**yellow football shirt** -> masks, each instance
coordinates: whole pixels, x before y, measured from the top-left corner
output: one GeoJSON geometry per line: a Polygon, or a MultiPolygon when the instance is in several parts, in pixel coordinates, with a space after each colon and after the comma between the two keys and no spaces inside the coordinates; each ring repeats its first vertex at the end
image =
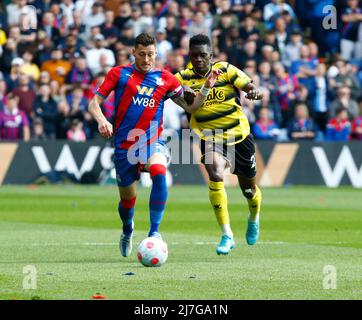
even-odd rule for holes
{"type": "MultiPolygon", "coordinates": [[[[246,74],[234,66],[226,62],[217,62],[212,65],[212,70],[219,69],[224,72],[218,77],[217,81],[200,109],[191,115],[190,124],[191,128],[203,139],[231,145],[240,142],[245,139],[250,132],[250,126],[246,116],[243,112],[240,102],[240,95],[239,90],[244,89],[245,85],[252,81],[246,74]]],[[[206,79],[197,74],[192,67],[181,71],[176,74],[176,76],[182,85],[188,86],[196,92],[200,90],[206,79]]]]}

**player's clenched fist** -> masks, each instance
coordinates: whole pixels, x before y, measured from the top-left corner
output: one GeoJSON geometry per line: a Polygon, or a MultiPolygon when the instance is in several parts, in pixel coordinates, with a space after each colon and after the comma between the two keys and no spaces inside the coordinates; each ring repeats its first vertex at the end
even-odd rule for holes
{"type": "Polygon", "coordinates": [[[106,138],[108,138],[112,137],[113,133],[113,128],[112,124],[107,121],[103,121],[105,122],[100,122],[98,125],[98,130],[101,135],[106,138]]]}

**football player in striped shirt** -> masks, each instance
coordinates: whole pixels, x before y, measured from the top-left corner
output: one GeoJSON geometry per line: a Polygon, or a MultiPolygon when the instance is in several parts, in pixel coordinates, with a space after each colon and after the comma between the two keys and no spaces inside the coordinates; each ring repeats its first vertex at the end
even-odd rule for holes
{"type": "Polygon", "coordinates": [[[221,240],[216,250],[217,254],[228,254],[235,244],[230,224],[227,203],[227,196],[224,186],[224,170],[229,166],[232,173],[237,176],[241,190],[248,203],[249,211],[246,235],[246,240],[249,245],[255,244],[259,236],[259,217],[261,202],[261,192],[256,183],[255,178],[256,174],[255,145],[253,137],[250,132],[250,127],[246,116],[243,112],[240,102],[240,91],[246,92],[246,99],[257,100],[263,99],[261,91],[252,84],[252,80],[243,72],[234,66],[226,62],[212,62],[212,51],[210,39],[205,35],[199,34],[191,38],[189,45],[190,49],[189,54],[190,61],[192,66],[176,74],[182,85],[187,86],[196,92],[200,90],[205,80],[213,70],[219,70],[223,72],[218,78],[202,107],[196,111],[191,113],[189,121],[191,127],[201,138],[202,161],[209,176],[209,198],[218,222],[222,230],[221,240]]]}
{"type": "Polygon", "coordinates": [[[116,66],[109,71],[89,105],[89,111],[98,123],[98,129],[101,135],[106,138],[114,137],[115,150],[114,155],[114,160],[120,197],[118,208],[123,227],[120,243],[120,249],[122,256],[126,257],[130,255],[132,250],[132,239],[134,227],[134,209],[137,193],[136,183],[140,176],[140,172],[143,168],[150,173],[153,183],[149,202],[150,218],[150,228],[148,236],[160,237],[159,228],[165,208],[167,198],[166,169],[167,162],[165,146],[160,139],[162,124],[164,101],[169,98],[189,112],[194,112],[201,106],[220,72],[215,71],[206,78],[202,89],[195,98],[192,104],[188,105],[183,96],[183,89],[177,78],[168,71],[154,68],[156,56],[156,45],[154,37],[145,33],[136,36],[133,52],[135,63],[122,66],[116,66]],[[114,124],[109,123],[103,114],[100,106],[113,89],[115,93],[116,116],[114,124]]]}

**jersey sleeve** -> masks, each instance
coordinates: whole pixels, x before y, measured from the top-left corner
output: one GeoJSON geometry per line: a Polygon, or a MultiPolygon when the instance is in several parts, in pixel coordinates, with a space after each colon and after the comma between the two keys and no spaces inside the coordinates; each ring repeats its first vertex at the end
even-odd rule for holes
{"type": "Polygon", "coordinates": [[[245,89],[243,88],[249,83],[253,80],[242,71],[236,67],[232,65],[229,65],[227,68],[227,75],[229,80],[232,85],[241,90],[245,89]]]}
{"type": "Polygon", "coordinates": [[[104,99],[109,95],[112,90],[114,90],[119,80],[120,74],[120,68],[115,67],[110,70],[106,75],[104,80],[95,93],[104,99]]]}
{"type": "Polygon", "coordinates": [[[180,72],[177,72],[175,75],[176,79],[177,78],[181,85],[184,85],[183,80],[183,78],[180,72]]]}
{"type": "Polygon", "coordinates": [[[178,78],[174,75],[170,73],[168,78],[167,80],[169,84],[167,95],[168,98],[175,98],[183,94],[183,89],[181,84],[178,78]]]}

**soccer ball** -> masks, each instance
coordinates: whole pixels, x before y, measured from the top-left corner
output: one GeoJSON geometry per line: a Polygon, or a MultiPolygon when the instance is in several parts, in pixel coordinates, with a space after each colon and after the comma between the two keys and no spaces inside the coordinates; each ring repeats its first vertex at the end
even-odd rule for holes
{"type": "Polygon", "coordinates": [[[162,240],[158,238],[152,237],[148,237],[143,240],[138,246],[138,250],[137,255],[138,259],[144,266],[149,267],[159,267],[165,263],[167,259],[168,255],[168,251],[167,244],[162,240]]]}

